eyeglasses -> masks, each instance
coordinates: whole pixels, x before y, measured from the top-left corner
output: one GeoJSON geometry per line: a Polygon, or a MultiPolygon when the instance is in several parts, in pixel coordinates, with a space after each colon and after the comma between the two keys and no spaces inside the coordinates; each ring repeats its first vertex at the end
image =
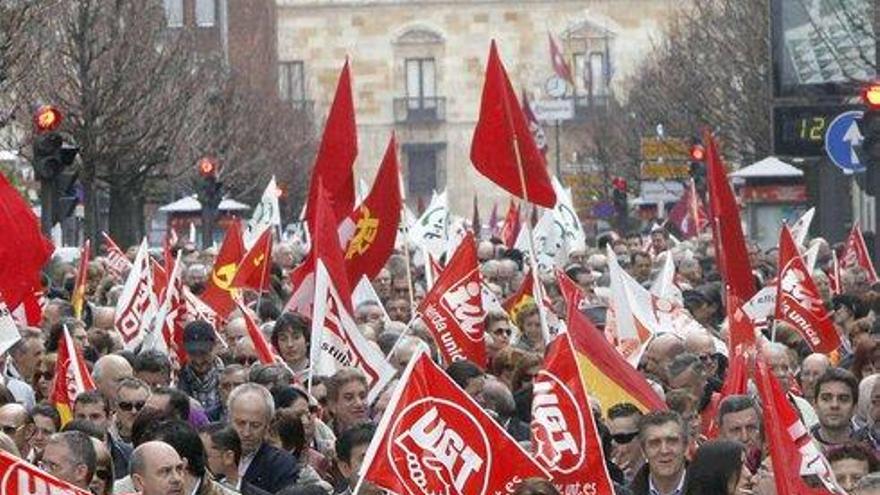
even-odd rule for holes
{"type": "Polygon", "coordinates": [[[619,445],[623,445],[628,444],[637,437],[639,432],[635,431],[636,432],[614,434],[611,436],[613,441],[619,445]]]}
{"type": "Polygon", "coordinates": [[[494,329],[492,333],[497,336],[501,336],[503,335],[509,337],[512,335],[512,329],[510,328],[499,327],[499,328],[494,329]]]}
{"type": "Polygon", "coordinates": [[[37,379],[42,379],[47,381],[51,381],[54,377],[54,373],[50,372],[41,372],[36,375],[37,379]]]}
{"type": "Polygon", "coordinates": [[[699,360],[703,362],[704,363],[711,363],[714,359],[712,355],[710,354],[701,354],[699,355],[698,356],[699,360]]]}
{"type": "Polygon", "coordinates": [[[145,405],[145,401],[138,401],[132,402],[126,401],[122,401],[117,403],[120,410],[127,411],[132,411],[133,408],[136,411],[140,411],[145,405]]]}
{"type": "Polygon", "coordinates": [[[25,425],[16,426],[10,425],[2,425],[0,428],[4,434],[11,436],[15,435],[19,430],[25,426],[25,425]]]}

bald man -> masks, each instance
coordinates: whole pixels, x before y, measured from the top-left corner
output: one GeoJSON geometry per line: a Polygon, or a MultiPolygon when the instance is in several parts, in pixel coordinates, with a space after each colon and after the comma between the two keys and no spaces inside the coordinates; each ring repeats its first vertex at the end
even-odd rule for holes
{"type": "Polygon", "coordinates": [[[806,357],[802,362],[799,377],[799,381],[804,398],[812,404],[815,404],[815,384],[818,379],[831,365],[829,358],[825,354],[813,353],[806,357]]]}
{"type": "Polygon", "coordinates": [[[183,495],[184,487],[184,462],[173,448],[166,443],[159,441],[150,441],[143,444],[133,451],[130,466],[130,475],[135,489],[142,495],[183,495]]]}
{"type": "Polygon", "coordinates": [[[666,382],[666,373],[665,366],[676,356],[685,352],[685,347],[681,338],[671,333],[665,333],[656,336],[651,340],[644,352],[641,362],[641,367],[648,373],[666,382]]]}
{"type": "Polygon", "coordinates": [[[11,403],[0,406],[0,429],[13,440],[19,451],[25,453],[29,451],[30,447],[28,443],[33,431],[33,424],[30,416],[26,409],[23,405],[16,403],[11,403]]]}
{"type": "Polygon", "coordinates": [[[234,348],[237,343],[244,339],[247,335],[246,324],[244,318],[240,316],[232,317],[224,328],[224,332],[226,341],[229,346],[234,348]]]}
{"type": "Polygon", "coordinates": [[[717,360],[715,342],[709,332],[704,330],[700,331],[689,331],[684,342],[685,350],[698,356],[703,363],[709,376],[717,378],[719,365],[717,360]]]}
{"type": "Polygon", "coordinates": [[[126,359],[118,355],[111,354],[99,358],[95,363],[92,373],[93,378],[98,389],[104,397],[108,399],[111,404],[116,402],[118,385],[126,378],[133,377],[133,369],[126,359]]]}

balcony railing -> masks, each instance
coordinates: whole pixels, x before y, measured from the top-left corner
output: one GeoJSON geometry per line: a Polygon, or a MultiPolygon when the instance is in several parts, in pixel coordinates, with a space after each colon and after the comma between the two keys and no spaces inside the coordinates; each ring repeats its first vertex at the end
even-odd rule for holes
{"type": "Polygon", "coordinates": [[[445,121],[446,117],[446,99],[442,97],[404,97],[402,98],[395,98],[393,102],[394,108],[394,115],[396,123],[436,123],[445,121]]]}

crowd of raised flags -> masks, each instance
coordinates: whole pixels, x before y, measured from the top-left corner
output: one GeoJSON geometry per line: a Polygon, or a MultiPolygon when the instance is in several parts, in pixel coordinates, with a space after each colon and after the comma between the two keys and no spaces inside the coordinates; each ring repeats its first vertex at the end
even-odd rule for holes
{"type": "MultiPolygon", "coordinates": [[[[669,409],[670,385],[664,370],[675,355],[658,355],[655,343],[668,336],[683,342],[696,335],[711,338],[711,358],[727,364],[716,389],[697,410],[691,458],[719,434],[719,411],[725,398],[751,394],[761,403],[764,450],[759,468],[772,480],[761,488],[737,476],[739,493],[816,494],[845,493],[801,412],[792,402],[767,356],[780,331],[802,351],[824,355],[838,366],[867,347],[837,315],[829,296],[865,296],[846,281],[862,275],[868,285],[878,281],[860,230],[855,227],[839,252],[822,252],[822,239],[808,240],[812,209],[790,226],[781,226],[775,274],[759,269],[743,234],[739,211],[713,136],[706,133],[708,192],[706,204],[691,183],[663,226],[655,226],[645,235],[611,232],[595,246],[585,238],[569,189],[549,175],[543,153],[492,42],[470,157],[477,171],[513,196],[502,220],[494,210],[487,227],[480,222],[476,202],[473,221],[451,212],[445,191],[437,192],[418,217],[405,206],[393,134],[371,189],[356,195],[353,168],[358,152],[351,69],[344,65],[314,164],[300,240],[283,239],[274,177],[249,221],[233,220],[201,281],[191,259],[200,254],[170,230],[159,259],[150,255],[146,241],[125,251],[104,233],[95,257],[89,240],[82,247],[68,295],[73,317],[94,324],[99,309],[112,307],[110,339],[131,356],[154,350],[168,356],[175,373],[188,368],[187,327],[195,320],[209,323],[219,348],[235,357],[241,339],[250,341],[257,366],[280,369],[292,387],[309,398],[315,422],[333,423],[334,408],[317,408],[317,389],[351,369],[364,379],[366,404],[383,412],[370,416],[376,427],[353,476],[324,478],[345,493],[448,494],[529,493],[527,479],[547,479],[560,494],[628,494],[613,447],[607,446],[608,409],[625,402],[644,415],[669,409]],[[485,377],[506,386],[530,420],[528,438],[515,438],[483,396],[450,370],[459,362],[471,363],[485,377]],[[289,362],[277,344],[271,307],[308,318],[308,367],[289,362]],[[534,355],[537,367],[524,389],[502,379],[498,362],[516,347],[519,363],[534,355]],[[693,304],[710,298],[697,285],[709,277],[684,275],[686,262],[718,274],[717,299],[693,304]],[[117,286],[115,300],[100,300],[94,266],[117,286]],[[516,330],[493,334],[487,322],[498,314],[516,330]],[[226,325],[235,318],[243,319],[245,332],[231,340],[226,325]],[[513,266],[503,285],[491,271],[513,266]],[[698,315],[695,309],[715,304],[714,315],[698,315]],[[361,319],[368,308],[377,308],[376,319],[361,319]],[[405,317],[389,310],[401,300],[405,317]],[[647,260],[647,273],[640,272],[638,258],[647,260]],[[403,363],[392,359],[412,350],[403,363]],[[280,259],[296,251],[302,259],[280,259]]],[[[47,328],[46,305],[60,294],[40,277],[53,253],[28,206],[4,178],[0,178],[0,352],[16,346],[23,327],[47,328]]],[[[57,407],[63,425],[72,419],[77,396],[95,389],[88,361],[65,325],[59,338],[51,395],[41,398],[57,407]]],[[[20,493],[30,479],[71,490],[77,489],[9,454],[0,452],[0,472],[18,484],[4,485],[3,493],[20,493]]],[[[880,419],[880,407],[862,419],[869,429],[880,419]]],[[[679,488],[689,491],[690,474],[679,488]]]]}

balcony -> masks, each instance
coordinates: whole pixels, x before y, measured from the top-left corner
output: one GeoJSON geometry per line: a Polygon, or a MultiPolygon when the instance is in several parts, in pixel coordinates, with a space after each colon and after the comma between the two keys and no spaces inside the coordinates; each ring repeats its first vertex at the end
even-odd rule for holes
{"type": "Polygon", "coordinates": [[[395,98],[393,102],[395,122],[401,124],[425,124],[444,122],[446,118],[446,99],[442,97],[404,97],[402,98],[395,98]]]}

